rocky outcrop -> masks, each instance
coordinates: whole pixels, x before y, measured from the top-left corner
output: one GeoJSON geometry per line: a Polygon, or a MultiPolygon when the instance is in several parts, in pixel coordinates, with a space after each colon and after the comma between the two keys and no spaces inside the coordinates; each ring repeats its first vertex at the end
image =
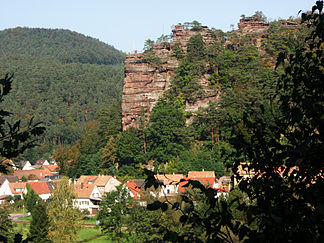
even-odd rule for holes
{"type": "MultiPolygon", "coordinates": [[[[176,46],[181,47],[185,52],[190,38],[200,33],[207,46],[217,41],[211,31],[203,25],[196,31],[187,29],[182,25],[176,25],[172,32],[173,37],[171,43],[160,43],[154,46],[150,58],[147,57],[145,53],[127,55],[125,63],[125,75],[122,102],[122,124],[124,130],[131,126],[136,127],[139,125],[136,121],[143,111],[147,118],[151,113],[154,106],[165,91],[169,89],[175,68],[179,66],[179,61],[173,56],[173,51],[176,46]]],[[[253,17],[250,17],[241,19],[238,25],[239,29],[235,31],[239,36],[251,33],[255,34],[251,42],[260,47],[261,45],[261,39],[266,37],[265,32],[269,27],[269,23],[257,19],[253,17]]],[[[199,107],[207,107],[210,100],[214,101],[220,98],[220,93],[208,85],[208,74],[199,79],[199,83],[203,89],[202,95],[196,99],[195,103],[187,103],[185,109],[187,112],[195,113],[199,107]]],[[[296,24],[291,22],[285,22],[284,25],[288,28],[296,28],[296,24]]],[[[230,44],[230,40],[226,40],[225,45],[230,44]]]]}
{"type": "Polygon", "coordinates": [[[270,24],[262,20],[260,20],[256,17],[246,17],[239,20],[241,21],[238,24],[238,26],[239,30],[246,34],[247,33],[261,33],[268,29],[270,24]]]}
{"type": "MultiPolygon", "coordinates": [[[[149,115],[151,112],[154,105],[170,85],[170,80],[174,70],[178,65],[176,58],[169,58],[163,63],[161,67],[157,67],[143,60],[142,54],[127,55],[125,66],[125,75],[123,92],[122,103],[122,117],[123,130],[131,126],[137,126],[136,122],[136,118],[140,115],[142,110],[149,115]]],[[[162,54],[164,52],[160,50],[162,54]]]]}
{"type": "MultiPolygon", "coordinates": [[[[140,115],[142,110],[148,116],[149,116],[154,106],[165,91],[169,89],[174,70],[179,64],[178,60],[173,55],[173,48],[177,42],[185,51],[188,42],[191,37],[200,33],[207,45],[212,43],[215,41],[210,30],[206,27],[202,27],[200,31],[193,31],[185,29],[183,25],[177,25],[173,31],[173,38],[171,43],[160,43],[154,46],[152,52],[154,57],[158,58],[159,62],[158,64],[147,61],[144,54],[135,54],[127,55],[125,63],[125,75],[122,102],[122,124],[124,130],[131,126],[138,127],[136,120],[140,115]]],[[[200,106],[207,106],[209,100],[217,100],[218,96],[217,91],[208,87],[208,75],[200,80],[200,84],[204,90],[203,95],[194,102],[186,105],[186,111],[193,112],[197,111],[200,106]]]]}

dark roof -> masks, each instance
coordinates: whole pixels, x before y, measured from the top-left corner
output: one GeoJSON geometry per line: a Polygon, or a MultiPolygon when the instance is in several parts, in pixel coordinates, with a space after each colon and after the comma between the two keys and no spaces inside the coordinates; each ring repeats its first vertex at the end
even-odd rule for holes
{"type": "Polygon", "coordinates": [[[0,179],[0,187],[4,182],[6,178],[10,183],[17,182],[19,181],[19,178],[16,176],[1,176],[0,179]]]}
{"type": "Polygon", "coordinates": [[[50,190],[51,193],[55,188],[56,187],[56,183],[52,181],[48,181],[47,183],[48,187],[50,190]]]}
{"type": "Polygon", "coordinates": [[[35,166],[42,166],[44,164],[45,160],[43,159],[38,159],[35,164],[35,166]]]}
{"type": "Polygon", "coordinates": [[[131,182],[135,182],[136,186],[141,189],[143,188],[144,190],[145,183],[145,179],[133,179],[135,180],[130,180],[131,182]]]}
{"type": "Polygon", "coordinates": [[[21,168],[22,168],[26,165],[28,161],[22,161],[21,164],[21,168]]]}

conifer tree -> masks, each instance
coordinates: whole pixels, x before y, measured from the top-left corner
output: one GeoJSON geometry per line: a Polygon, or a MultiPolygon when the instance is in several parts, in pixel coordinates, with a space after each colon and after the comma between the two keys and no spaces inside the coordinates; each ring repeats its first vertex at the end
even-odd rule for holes
{"type": "Polygon", "coordinates": [[[24,202],[25,208],[26,206],[27,211],[31,213],[33,209],[37,203],[40,199],[40,198],[36,192],[31,188],[29,184],[26,185],[27,191],[27,193],[25,194],[23,194],[24,202]]]}
{"type": "Polygon", "coordinates": [[[49,227],[49,218],[47,214],[46,204],[43,200],[39,199],[35,205],[31,212],[32,216],[32,220],[30,225],[30,229],[29,231],[31,236],[35,242],[48,242],[47,236],[49,227]]]}

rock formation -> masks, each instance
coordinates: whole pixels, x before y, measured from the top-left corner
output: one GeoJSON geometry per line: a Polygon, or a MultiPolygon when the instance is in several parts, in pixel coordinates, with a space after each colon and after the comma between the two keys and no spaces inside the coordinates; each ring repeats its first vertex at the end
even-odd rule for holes
{"type": "MultiPolygon", "coordinates": [[[[175,43],[179,43],[182,48],[186,51],[187,43],[191,37],[200,33],[207,45],[212,43],[215,41],[210,30],[206,27],[202,27],[201,31],[193,31],[185,29],[183,25],[177,25],[173,31],[173,38],[171,43],[160,43],[154,46],[152,52],[154,56],[160,59],[162,64],[157,65],[147,62],[141,53],[135,54],[127,55],[125,63],[125,75],[122,102],[122,124],[124,130],[131,126],[137,127],[136,119],[140,116],[142,109],[148,116],[151,112],[153,107],[166,90],[170,87],[171,80],[174,70],[179,64],[178,60],[172,55],[172,53],[175,43]]],[[[206,76],[200,80],[199,84],[204,88],[204,93],[201,98],[197,99],[195,103],[191,104],[186,104],[186,111],[193,112],[197,111],[200,106],[207,106],[208,100],[216,100],[218,96],[218,92],[208,87],[208,77],[206,76]]]]}
{"type": "MultiPolygon", "coordinates": [[[[158,64],[145,59],[145,53],[127,55],[125,63],[125,75],[122,102],[122,125],[124,130],[131,126],[135,127],[139,126],[136,120],[140,115],[143,110],[147,118],[152,111],[153,107],[164,93],[170,86],[173,73],[175,69],[179,65],[179,61],[173,55],[173,50],[176,45],[180,46],[185,52],[189,39],[199,33],[201,34],[206,45],[213,44],[216,40],[211,31],[206,26],[202,26],[196,31],[187,29],[182,25],[176,25],[172,32],[173,34],[171,43],[160,43],[155,45],[152,50],[153,56],[158,59],[158,64]]],[[[256,33],[254,44],[260,47],[261,39],[265,37],[264,32],[269,28],[269,24],[254,17],[242,18],[238,25],[239,29],[236,32],[240,35],[251,33],[256,33]]],[[[220,96],[219,92],[208,85],[208,75],[204,75],[199,82],[204,91],[202,95],[193,103],[186,103],[185,111],[193,113],[197,111],[199,107],[207,107],[210,100],[217,100],[220,96]]],[[[296,28],[296,23],[286,22],[285,26],[289,28],[296,28]]]]}

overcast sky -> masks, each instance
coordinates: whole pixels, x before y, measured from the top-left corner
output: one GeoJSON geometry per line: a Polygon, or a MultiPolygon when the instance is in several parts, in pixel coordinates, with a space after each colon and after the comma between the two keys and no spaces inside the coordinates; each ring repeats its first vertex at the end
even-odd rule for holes
{"type": "Polygon", "coordinates": [[[237,28],[237,24],[242,14],[249,16],[253,15],[255,11],[261,11],[270,19],[287,18],[291,16],[296,17],[299,10],[308,11],[314,4],[316,0],[226,0],[165,0],[161,1],[147,0],[34,0],[0,0],[1,17],[0,22],[0,30],[18,27],[28,27],[51,28],[67,29],[78,32],[85,35],[93,37],[113,46],[118,49],[126,52],[130,52],[134,50],[142,50],[145,40],[149,38],[155,40],[163,34],[170,34],[172,25],[196,20],[204,25],[226,31],[230,30],[231,23],[237,28]]]}

